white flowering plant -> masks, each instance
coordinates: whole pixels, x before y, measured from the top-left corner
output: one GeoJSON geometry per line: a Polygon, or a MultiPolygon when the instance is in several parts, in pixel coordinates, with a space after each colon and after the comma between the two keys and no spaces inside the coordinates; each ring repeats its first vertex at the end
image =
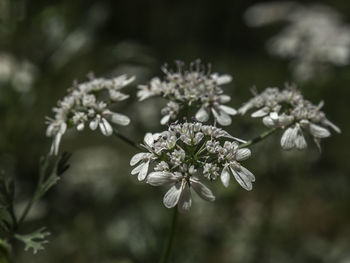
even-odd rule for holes
{"type": "Polygon", "coordinates": [[[219,124],[223,126],[227,126],[231,124],[232,120],[230,116],[237,115],[237,110],[224,104],[231,100],[230,96],[225,94],[221,86],[229,83],[233,80],[229,74],[220,75],[217,73],[211,73],[211,66],[206,67],[198,60],[191,63],[187,69],[182,61],[177,61],[177,70],[168,69],[167,64],[161,68],[165,75],[163,80],[157,77],[153,78],[147,85],[139,85],[139,90],[137,94],[140,101],[154,96],[158,96],[162,97],[168,101],[167,105],[161,111],[163,116],[160,122],[164,125],[172,121],[179,120],[182,116],[186,116],[193,113],[197,121],[204,122],[208,121],[211,113],[219,124]]]}
{"type": "Polygon", "coordinates": [[[321,4],[303,4],[292,1],[272,1],[274,2],[259,3],[252,6],[247,9],[244,16],[247,24],[252,27],[264,26],[279,21],[286,22],[286,26],[266,43],[267,49],[270,54],[289,60],[292,73],[295,79],[299,82],[306,82],[315,79],[320,80],[333,66],[338,67],[343,67],[349,65],[350,61],[350,28],[349,24],[345,23],[343,16],[331,7],[321,4]]]}
{"type": "Polygon", "coordinates": [[[103,135],[108,136],[113,134],[139,151],[130,160],[131,174],[137,176],[138,180],[153,186],[167,185],[168,189],[163,198],[164,207],[174,210],[169,238],[165,246],[162,262],[167,262],[169,258],[176,225],[177,211],[188,212],[192,205],[192,194],[195,193],[205,201],[214,201],[215,197],[208,185],[219,179],[225,188],[235,182],[248,191],[252,190],[255,179],[260,176],[258,170],[241,164],[253,155],[249,147],[263,140],[278,130],[283,132],[280,142],[283,150],[297,149],[302,150],[308,146],[304,135],[309,133],[320,150],[320,140],[331,135],[329,127],[340,134],[340,129],[328,119],[322,110],[323,102],[316,105],[305,99],[295,85],[286,85],[284,89],[269,87],[260,93],[254,90],[252,98],[236,109],[226,104],[231,99],[220,86],[231,82],[232,77],[227,74],[212,73],[210,65],[206,67],[197,60],[186,67],[184,63],[178,61],[176,72],[165,66],[161,68],[165,75],[162,81],[159,77],[152,78],[148,84],[138,86],[137,96],[139,101],[157,96],[166,100],[167,104],[161,111],[162,116],[160,123],[167,126],[163,131],[152,133],[147,131],[142,143],[138,143],[121,134],[114,125],[128,126],[131,122],[129,117],[111,110],[111,105],[127,99],[129,95],[122,93],[121,89],[133,82],[136,77],[123,75],[111,79],[90,77],[89,81],[80,84],[76,83],[68,90],[68,95],[58,102],[58,106],[53,108],[55,114],[54,118],[47,118],[47,128],[46,135],[54,139],[47,158],[41,164],[41,173],[37,189],[22,216],[18,219],[12,208],[13,198],[13,187],[5,181],[2,182],[1,214],[7,214],[1,217],[1,227],[7,238],[2,240],[1,246],[7,248],[12,237],[25,243],[25,249],[33,249],[34,253],[41,249],[46,242],[47,231],[40,229],[28,235],[21,235],[17,233],[18,226],[23,222],[33,203],[37,200],[58,181],[59,177],[68,167],[66,163],[69,156],[63,155],[53,167],[52,173],[48,176],[49,160],[59,154],[61,141],[67,129],[74,127],[80,132],[87,126],[93,130],[99,128],[103,135]],[[219,126],[229,126],[234,118],[244,115],[252,109],[251,118],[261,118],[268,130],[253,139],[241,139],[230,134],[219,126]]]}
{"type": "Polygon", "coordinates": [[[68,90],[68,94],[62,100],[58,101],[58,106],[52,109],[55,114],[54,118],[47,118],[47,122],[48,126],[46,132],[46,136],[54,138],[51,148],[50,153],[57,155],[61,139],[67,128],[74,127],[79,131],[83,131],[87,122],[91,130],[96,130],[98,126],[103,135],[110,136],[113,132],[110,122],[124,126],[129,124],[130,120],[127,116],[111,111],[109,108],[111,104],[127,99],[130,95],[123,94],[120,90],[132,82],[134,77],[129,78],[125,75],[120,76],[112,79],[94,78],[92,74],[89,74],[90,81],[79,84],[75,82],[72,87],[68,90]],[[106,94],[102,94],[104,91],[108,93],[106,98],[106,94]]]}

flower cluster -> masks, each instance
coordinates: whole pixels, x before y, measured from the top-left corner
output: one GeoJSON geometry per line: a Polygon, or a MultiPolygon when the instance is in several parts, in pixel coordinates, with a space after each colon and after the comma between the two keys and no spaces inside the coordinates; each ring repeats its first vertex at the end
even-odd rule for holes
{"type": "Polygon", "coordinates": [[[94,130],[99,127],[102,133],[107,136],[111,135],[113,133],[113,129],[109,121],[124,126],[129,124],[130,120],[127,116],[113,112],[109,108],[112,103],[127,99],[129,96],[121,92],[121,89],[131,83],[134,79],[134,77],[127,78],[126,74],[112,79],[98,78],[90,77],[90,81],[78,84],[77,82],[68,90],[68,94],[62,100],[58,102],[58,106],[52,109],[55,114],[55,118],[47,118],[47,126],[46,135],[49,137],[53,137],[53,142],[50,153],[57,155],[61,138],[68,128],[75,126],[78,131],[82,131],[85,127],[86,123],[89,123],[90,129],[94,130]]]}
{"type": "Polygon", "coordinates": [[[201,181],[206,178],[208,181],[216,180],[219,176],[225,188],[229,186],[230,178],[232,174],[238,183],[246,190],[251,190],[255,177],[251,172],[240,164],[240,162],[249,158],[251,154],[249,149],[240,147],[239,142],[244,142],[243,140],[233,137],[223,130],[214,126],[204,125],[199,122],[190,123],[186,122],[182,124],[171,124],[167,130],[157,134],[146,133],[143,145],[146,151],[133,156],[130,162],[131,166],[137,166],[132,170],[131,174],[138,175],[138,180],[145,181],[152,186],[169,185],[170,187],[163,200],[164,205],[169,209],[178,205],[179,211],[189,211],[191,204],[191,187],[202,199],[214,202],[215,198],[210,189],[205,186],[201,181]],[[149,174],[149,170],[154,170],[150,173],[149,174]]]}
{"type": "Polygon", "coordinates": [[[296,78],[300,81],[306,81],[316,76],[317,72],[324,70],[326,65],[344,66],[349,64],[350,60],[350,26],[344,23],[342,18],[339,13],[326,6],[318,5],[303,6],[295,2],[274,2],[255,5],[248,9],[245,16],[248,24],[252,26],[258,26],[279,20],[285,20],[289,23],[284,29],[269,41],[267,46],[270,53],[278,56],[291,59],[291,67],[296,78]]]}
{"type": "Polygon", "coordinates": [[[231,116],[237,113],[236,109],[223,105],[231,100],[230,96],[223,94],[223,90],[220,86],[231,82],[232,78],[230,75],[220,75],[210,72],[210,67],[207,68],[198,61],[191,63],[188,70],[181,61],[177,63],[177,71],[170,70],[165,66],[161,68],[165,75],[164,81],[156,77],[152,79],[148,85],[139,85],[138,97],[140,101],[144,100],[150,97],[157,96],[163,97],[169,101],[167,105],[161,110],[162,115],[161,124],[166,124],[173,120],[179,119],[178,116],[181,110],[188,111],[191,106],[195,109],[195,117],[197,121],[204,122],[208,121],[211,112],[220,125],[226,126],[231,124],[231,116]]]}
{"type": "Polygon", "coordinates": [[[285,129],[281,139],[281,145],[283,149],[293,149],[291,148],[303,149],[307,147],[307,144],[302,131],[308,131],[311,135],[320,150],[320,139],[325,138],[330,136],[330,131],[326,128],[330,127],[340,134],[340,129],[326,118],[325,113],[321,109],[323,105],[323,101],[316,106],[306,99],[305,100],[299,90],[294,86],[286,85],[285,89],[281,90],[277,88],[267,88],[262,93],[257,94],[238,110],[240,114],[244,114],[251,109],[255,108],[256,110],[250,115],[253,117],[263,117],[263,121],[264,125],[271,128],[278,127],[285,129]]]}

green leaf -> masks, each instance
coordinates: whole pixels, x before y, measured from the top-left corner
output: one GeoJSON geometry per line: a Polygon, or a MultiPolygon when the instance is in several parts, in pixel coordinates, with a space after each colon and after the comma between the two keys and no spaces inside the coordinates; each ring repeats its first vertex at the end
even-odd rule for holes
{"type": "Polygon", "coordinates": [[[44,244],[49,243],[46,239],[46,237],[51,234],[45,230],[45,227],[43,227],[30,234],[25,235],[15,234],[14,237],[25,244],[25,246],[24,250],[27,251],[32,248],[34,254],[36,254],[39,250],[43,250],[44,248],[44,244]]]}

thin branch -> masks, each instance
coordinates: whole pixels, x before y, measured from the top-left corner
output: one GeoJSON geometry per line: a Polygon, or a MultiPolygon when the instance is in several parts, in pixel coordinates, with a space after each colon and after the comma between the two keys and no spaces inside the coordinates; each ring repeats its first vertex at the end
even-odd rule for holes
{"type": "Polygon", "coordinates": [[[13,228],[16,229],[19,223],[18,222],[14,211],[13,204],[11,203],[8,209],[8,211],[10,215],[13,225],[13,228]]]}
{"type": "Polygon", "coordinates": [[[278,127],[274,127],[276,128],[273,128],[264,132],[257,137],[254,138],[248,141],[247,142],[240,145],[239,144],[239,148],[242,148],[250,146],[257,143],[261,141],[278,130],[278,127]]]}
{"type": "Polygon", "coordinates": [[[122,134],[116,129],[114,127],[113,132],[114,135],[122,140],[133,147],[138,150],[144,150],[140,145],[127,137],[122,134]]]}
{"type": "MultiPolygon", "coordinates": [[[[25,208],[25,209],[20,218],[18,221],[18,225],[21,225],[25,219],[33,205],[35,201],[35,197],[34,199],[35,194],[34,194],[32,199],[28,202],[26,207],[25,208]]],[[[34,191],[37,192],[37,191],[38,190],[34,191]]]]}

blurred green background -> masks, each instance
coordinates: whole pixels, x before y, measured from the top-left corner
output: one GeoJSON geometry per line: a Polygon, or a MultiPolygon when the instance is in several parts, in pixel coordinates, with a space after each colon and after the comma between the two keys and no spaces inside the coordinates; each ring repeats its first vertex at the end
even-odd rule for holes
{"type": "MultiPolygon", "coordinates": [[[[136,141],[141,141],[145,132],[161,131],[159,109],[165,104],[160,98],[138,103],[136,99],[136,85],[147,82],[152,76],[161,76],[160,66],[165,62],[172,64],[177,59],[189,62],[199,58],[205,63],[211,63],[215,72],[232,74],[233,82],[224,89],[233,97],[230,105],[237,108],[250,97],[250,88],[255,85],[259,91],[268,86],[282,86],[284,82],[293,80],[286,60],[269,56],[265,49],[265,41],[280,30],[283,23],[263,28],[248,28],[242,18],[245,9],[259,1],[186,1],[86,0],[50,1],[0,0],[0,165],[3,170],[17,181],[17,211],[21,211],[33,190],[37,178],[39,157],[49,151],[51,139],[45,137],[45,116],[52,116],[51,108],[63,97],[74,80],[83,81],[91,70],[96,76],[137,75],[136,84],[124,89],[132,98],[117,105],[117,111],[132,117],[132,124],[119,130],[136,141]]],[[[279,146],[280,133],[251,148],[254,156],[245,164],[257,177],[253,191],[247,192],[234,183],[226,190],[219,181],[210,185],[218,199],[212,204],[196,198],[190,213],[180,215],[172,262],[235,262],[239,263],[270,262],[350,262],[350,193],[349,130],[350,67],[334,68],[326,78],[318,78],[299,85],[305,96],[315,103],[325,99],[324,110],[329,118],[342,129],[342,134],[333,136],[322,142],[323,152],[319,153],[312,142],[306,151],[282,151],[279,146]]],[[[43,225],[47,226],[51,233],[46,249],[34,257],[31,252],[24,252],[22,244],[18,243],[14,248],[15,262],[26,263],[91,262],[106,263],[157,262],[164,244],[171,213],[161,202],[166,189],[153,187],[137,181],[130,173],[129,160],[135,151],[122,141],[86,130],[82,132],[71,131],[64,136],[60,149],[72,152],[71,167],[59,183],[33,209],[22,232],[29,232],[43,225]]],[[[235,136],[248,139],[265,130],[260,121],[238,116],[226,130],[235,136]]],[[[318,1],[340,12],[350,24],[350,6],[347,0],[318,1]]]]}

